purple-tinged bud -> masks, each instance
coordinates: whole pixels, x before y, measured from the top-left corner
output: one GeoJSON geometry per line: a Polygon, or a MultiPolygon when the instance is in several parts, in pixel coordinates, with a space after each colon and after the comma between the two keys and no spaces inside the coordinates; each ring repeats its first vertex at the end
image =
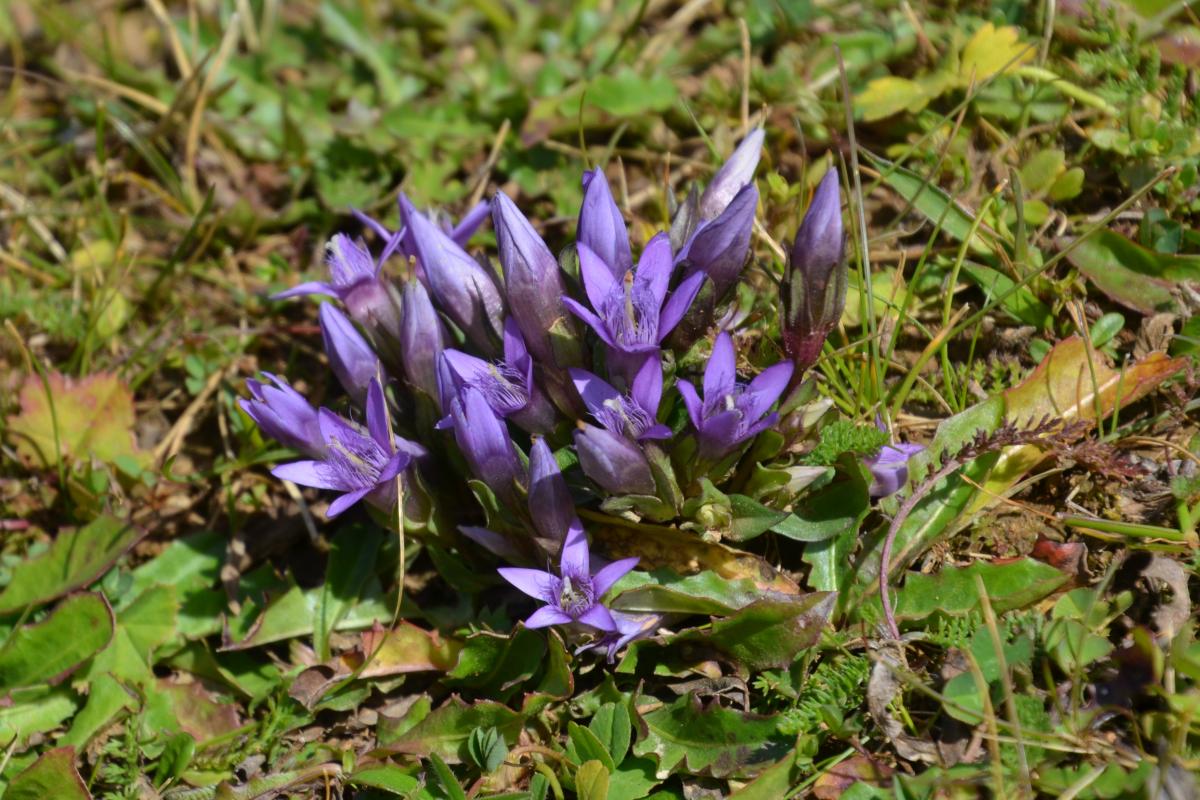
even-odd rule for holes
{"type": "Polygon", "coordinates": [[[699,204],[700,217],[704,220],[712,220],[719,216],[743,187],[752,182],[761,154],[764,138],[763,128],[757,128],[746,136],[714,176],[701,196],[699,204]]]}
{"type": "Polygon", "coordinates": [[[486,484],[499,499],[514,508],[519,507],[516,485],[524,482],[524,471],[504,421],[496,415],[481,392],[473,387],[467,386],[451,402],[451,412],[456,440],[476,478],[486,484]]]}
{"type": "Polygon", "coordinates": [[[552,452],[544,440],[538,436],[533,442],[530,454],[529,500],[528,505],[533,523],[540,536],[548,540],[561,544],[568,530],[576,519],[575,507],[566,483],[552,452]]]}
{"type": "Polygon", "coordinates": [[[717,338],[705,370],[703,384],[703,401],[690,381],[679,380],[677,386],[697,434],[699,456],[715,461],[730,453],[741,444],[774,424],[778,419],[778,413],[768,413],[787,386],[793,371],[792,363],[782,362],[766,369],[747,385],[737,382],[736,356],[730,335],[723,331],[717,338]]]}
{"type": "Polygon", "coordinates": [[[239,404],[258,426],[264,435],[271,437],[283,445],[314,458],[319,457],[325,451],[325,442],[321,433],[317,410],[301,395],[284,380],[270,373],[263,373],[275,386],[267,385],[257,380],[251,379],[246,382],[251,395],[250,399],[239,399],[239,404]]]}
{"type": "Polygon", "coordinates": [[[912,443],[902,443],[883,446],[877,454],[863,460],[871,473],[873,480],[869,490],[871,497],[883,497],[893,494],[903,487],[908,479],[908,462],[911,457],[925,449],[923,445],[912,443]]]}
{"type": "Polygon", "coordinates": [[[714,287],[712,298],[719,301],[737,282],[748,257],[754,218],[759,194],[753,183],[743,187],[732,199],[717,218],[701,225],[689,240],[676,258],[677,263],[686,261],[689,265],[688,275],[701,270],[712,280],[714,287]]]}
{"type": "Polygon", "coordinates": [[[401,195],[400,204],[414,252],[421,266],[432,298],[475,346],[489,353],[495,352],[503,332],[504,302],[494,278],[443,231],[415,209],[405,196],[401,195]]]}
{"type": "Polygon", "coordinates": [[[634,266],[626,225],[611,193],[606,177],[600,168],[583,173],[584,196],[577,227],[577,243],[584,245],[594,252],[608,267],[614,278],[619,279],[634,266]]]}
{"type": "Polygon", "coordinates": [[[830,168],[821,181],[797,233],[790,254],[788,268],[781,288],[783,317],[782,328],[784,349],[797,368],[797,377],[814,364],[819,357],[823,343],[838,322],[844,309],[847,284],[847,270],[845,262],[845,242],[837,170],[830,168]]]}
{"type": "Polygon", "coordinates": [[[419,280],[413,278],[405,283],[401,295],[402,316],[401,320],[400,345],[404,355],[404,372],[410,383],[436,400],[439,396],[437,374],[438,359],[445,348],[446,336],[442,322],[435,309],[424,286],[419,280]]]}
{"type": "Polygon", "coordinates": [[[379,360],[375,352],[348,318],[331,303],[322,303],[319,309],[319,320],[326,352],[332,369],[345,390],[357,403],[362,403],[372,380],[376,379],[379,373],[379,360]]]}
{"type": "Polygon", "coordinates": [[[628,494],[653,495],[656,489],[648,461],[639,447],[627,438],[600,427],[579,422],[573,437],[581,467],[586,475],[603,489],[611,494],[620,495],[628,494]]]}
{"type": "Polygon", "coordinates": [[[557,261],[527,219],[504,193],[498,191],[492,204],[493,222],[510,310],[530,351],[538,362],[549,365],[556,364],[550,337],[551,329],[566,315],[562,300],[565,290],[557,261]]]}

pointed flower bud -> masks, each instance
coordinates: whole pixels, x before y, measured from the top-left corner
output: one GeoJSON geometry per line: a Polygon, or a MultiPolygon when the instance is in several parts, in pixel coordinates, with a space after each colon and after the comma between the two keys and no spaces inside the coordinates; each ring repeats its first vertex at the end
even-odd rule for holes
{"type": "Polygon", "coordinates": [[[597,426],[579,422],[574,435],[574,440],[580,465],[587,476],[607,492],[619,495],[628,494],[653,495],[656,488],[648,461],[639,447],[626,437],[597,426]]]}
{"type": "Polygon", "coordinates": [[[499,288],[491,275],[443,231],[415,209],[405,196],[401,195],[401,208],[415,254],[422,267],[426,284],[434,301],[463,332],[476,347],[492,353],[502,334],[504,303],[499,288]]]}
{"type": "Polygon", "coordinates": [[[751,183],[761,155],[764,138],[764,129],[757,128],[744,138],[728,159],[717,172],[701,196],[699,204],[700,219],[707,220],[714,219],[720,215],[742,188],[751,183]]]}
{"type": "Polygon", "coordinates": [[[498,191],[493,202],[493,220],[509,306],[529,350],[539,362],[549,365],[555,364],[554,352],[550,338],[550,331],[565,313],[562,301],[565,289],[557,261],[528,220],[504,193],[498,191]]]}
{"type": "Polygon", "coordinates": [[[714,283],[713,299],[719,300],[736,284],[748,257],[754,218],[759,194],[754,184],[748,184],[738,191],[716,219],[701,224],[686,243],[676,258],[676,263],[688,262],[688,275],[698,271],[705,273],[714,283]]]}
{"type": "Polygon", "coordinates": [[[270,373],[263,373],[274,385],[267,385],[253,378],[246,382],[251,395],[250,399],[239,399],[239,403],[243,409],[256,423],[264,435],[271,437],[281,444],[311,457],[316,457],[324,453],[325,445],[320,429],[317,410],[301,395],[284,380],[270,373]]]}
{"type": "Polygon", "coordinates": [[[575,507],[565,480],[551,450],[543,438],[535,437],[530,453],[529,500],[528,504],[531,518],[540,536],[554,542],[562,543],[569,528],[576,523],[575,507]]]}
{"type": "Polygon", "coordinates": [[[677,386],[697,434],[700,457],[715,461],[732,452],[736,447],[777,422],[779,414],[769,411],[787,386],[793,371],[792,363],[782,362],[766,369],[747,385],[737,383],[736,357],[731,337],[726,331],[718,335],[705,371],[703,385],[704,396],[702,401],[691,382],[679,379],[677,386]]]}
{"type": "Polygon", "coordinates": [[[584,195],[577,228],[577,243],[590,249],[608,268],[612,276],[618,280],[634,265],[626,225],[612,195],[608,182],[602,170],[598,168],[584,173],[583,179],[584,195]]]}
{"type": "Polygon", "coordinates": [[[512,507],[517,507],[516,484],[524,482],[524,471],[504,422],[491,408],[481,391],[467,385],[451,403],[451,412],[456,440],[475,477],[487,485],[498,498],[512,507]]]}
{"type": "Polygon", "coordinates": [[[326,352],[332,369],[345,390],[357,403],[363,403],[369,386],[379,373],[379,358],[351,321],[331,303],[321,303],[319,310],[319,320],[326,352]]]}
{"type": "Polygon", "coordinates": [[[445,348],[446,336],[444,327],[423,284],[414,277],[405,283],[401,293],[402,316],[401,320],[400,345],[404,355],[404,371],[409,382],[435,400],[438,396],[437,367],[438,359],[445,348]]]}
{"type": "Polygon", "coordinates": [[[830,168],[820,183],[798,231],[790,253],[788,269],[782,286],[782,329],[784,349],[801,373],[817,361],[824,342],[839,320],[844,309],[847,284],[847,270],[844,258],[845,242],[837,171],[830,168]]]}

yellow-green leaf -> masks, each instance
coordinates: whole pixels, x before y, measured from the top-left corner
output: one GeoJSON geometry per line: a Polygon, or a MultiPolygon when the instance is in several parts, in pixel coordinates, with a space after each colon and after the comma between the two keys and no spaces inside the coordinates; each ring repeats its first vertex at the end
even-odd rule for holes
{"type": "Polygon", "coordinates": [[[1034,49],[1032,45],[1020,42],[1017,28],[1012,26],[996,27],[990,22],[982,26],[965,45],[961,55],[959,70],[959,76],[963,82],[973,81],[977,83],[1003,71],[1008,71],[1031,60],[1034,55],[1034,49]]]}

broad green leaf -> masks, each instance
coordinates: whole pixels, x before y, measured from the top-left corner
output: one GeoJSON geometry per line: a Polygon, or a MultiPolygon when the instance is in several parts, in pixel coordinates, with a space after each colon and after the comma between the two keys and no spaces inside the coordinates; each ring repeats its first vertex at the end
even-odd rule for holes
{"type": "Polygon", "coordinates": [[[568,755],[577,763],[582,764],[592,760],[596,760],[603,764],[607,772],[613,771],[616,766],[614,758],[605,747],[596,734],[589,729],[583,727],[572,721],[568,723],[568,755]]]}
{"type": "MultiPolygon", "coordinates": [[[[893,607],[898,624],[919,623],[939,616],[962,618],[982,613],[975,576],[982,578],[990,603],[997,614],[1030,606],[1059,589],[1070,579],[1069,575],[1050,565],[1030,558],[1007,562],[975,562],[966,567],[947,566],[932,574],[908,573],[903,586],[892,591],[893,607]]],[[[852,618],[871,626],[883,620],[882,609],[878,596],[873,596],[864,604],[854,609],[852,618]]]]}
{"type": "Polygon", "coordinates": [[[661,782],[656,776],[654,759],[646,757],[631,757],[624,759],[610,776],[608,794],[608,800],[640,800],[649,796],[649,791],[661,782]]]}
{"type": "MultiPolygon", "coordinates": [[[[949,236],[960,242],[966,240],[974,223],[974,216],[954,200],[941,188],[911,171],[880,157],[867,153],[868,158],[882,174],[882,180],[906,201],[913,204],[913,208],[949,236]]],[[[990,240],[995,235],[981,226],[971,238],[969,246],[970,251],[979,254],[993,254],[997,246],[990,240]]]]}
{"type": "MultiPolygon", "coordinates": [[[[447,764],[442,758],[435,753],[430,753],[429,761],[448,800],[466,800],[465,793],[447,764]]],[[[502,738],[499,743],[503,746],[502,738]]]]}
{"type": "Polygon", "coordinates": [[[373,569],[383,537],[375,527],[356,525],[342,530],[333,540],[328,561],[325,581],[322,588],[318,604],[318,615],[314,630],[314,647],[321,661],[329,660],[329,636],[355,602],[373,569]]]}
{"type": "Polygon", "coordinates": [[[602,705],[596,712],[589,724],[589,729],[595,734],[616,763],[620,764],[628,751],[631,739],[631,721],[626,704],[617,702],[610,702],[602,705]]]}
{"type": "Polygon", "coordinates": [[[202,682],[188,676],[179,676],[178,679],[158,679],[154,688],[147,696],[147,713],[142,717],[143,725],[152,730],[179,730],[189,733],[200,743],[227,734],[242,726],[242,718],[237,705],[229,699],[207,689],[202,682]]]}
{"type": "Polygon", "coordinates": [[[59,747],[47,751],[32,765],[14,777],[4,794],[5,800],[91,800],[91,796],[75,767],[75,750],[71,747],[59,747]]]}
{"type": "Polygon", "coordinates": [[[773,800],[786,796],[793,785],[795,780],[794,775],[796,760],[795,753],[792,752],[759,774],[756,778],[739,789],[730,796],[730,800],[773,800]]]}
{"type": "Polygon", "coordinates": [[[410,797],[412,792],[421,786],[421,781],[404,771],[401,767],[393,765],[383,765],[363,768],[352,773],[346,779],[348,783],[354,786],[379,789],[403,797],[410,797]]]}
{"type": "Polygon", "coordinates": [[[543,634],[537,631],[520,628],[510,636],[482,632],[463,641],[456,661],[446,677],[447,685],[489,690],[491,696],[502,700],[506,699],[539,670],[546,656],[546,640],[543,634]]]}
{"type": "Polygon", "coordinates": [[[1170,290],[1173,283],[1184,280],[1200,280],[1200,257],[1195,256],[1163,254],[1146,248],[1114,231],[1100,230],[1079,241],[1068,254],[1069,261],[1102,291],[1116,302],[1144,313],[1173,310],[1177,306],[1170,290]]]}
{"type": "Polygon", "coordinates": [[[1023,164],[1020,171],[1021,185],[1032,197],[1048,192],[1060,174],[1065,170],[1066,156],[1063,150],[1052,148],[1048,148],[1039,151],[1023,164]]]}
{"type": "Polygon", "coordinates": [[[65,687],[37,687],[32,689],[16,690],[10,694],[12,704],[0,708],[0,744],[6,745],[14,739],[23,742],[32,734],[43,734],[56,728],[75,713],[79,703],[74,693],[65,687]]]}
{"type": "Polygon", "coordinates": [[[0,695],[17,688],[47,683],[54,684],[64,679],[87,660],[105,648],[113,638],[114,622],[113,612],[104,597],[96,592],[71,596],[62,602],[41,622],[23,627],[13,633],[0,651],[0,695]]]}
{"type": "Polygon", "coordinates": [[[615,116],[630,117],[651,112],[661,112],[671,107],[675,102],[677,95],[675,84],[668,76],[660,74],[643,77],[628,69],[622,69],[614,75],[600,75],[587,86],[586,94],[587,102],[615,116]]]}
{"type": "Polygon", "coordinates": [[[111,675],[99,674],[88,682],[88,691],[86,703],[72,721],[70,728],[59,743],[82,748],[98,733],[107,727],[121,712],[134,711],[138,708],[138,701],[134,694],[111,675]]]}
{"type": "Polygon", "coordinates": [[[597,760],[590,760],[581,765],[575,774],[576,794],[579,800],[607,800],[610,780],[610,773],[606,765],[597,760]]]}
{"type": "Polygon", "coordinates": [[[799,597],[780,600],[760,600],[744,608],[727,618],[715,621],[709,631],[689,631],[672,638],[669,643],[697,642],[716,649],[746,672],[788,667],[801,650],[813,646],[818,642],[834,608],[835,595],[818,592],[799,597]]]}
{"type": "MultiPolygon", "coordinates": [[[[376,628],[361,633],[359,651],[354,658],[356,662],[370,656],[370,661],[360,674],[364,678],[370,678],[425,671],[447,671],[454,666],[462,646],[459,640],[442,636],[436,631],[426,631],[402,619],[391,629],[376,628]]],[[[347,665],[357,669],[358,662],[347,665]]]]}
{"type": "Polygon", "coordinates": [[[53,600],[71,591],[86,586],[99,578],[144,535],[144,531],[110,516],[101,516],[79,530],[60,532],[46,552],[40,556],[23,563],[19,570],[15,570],[11,581],[0,594],[0,615],[12,613],[53,600]]]}
{"type": "Polygon", "coordinates": [[[48,389],[37,374],[27,377],[19,394],[22,411],[8,420],[8,431],[19,453],[28,463],[52,468],[62,461],[67,462],[90,457],[110,463],[124,457],[143,463],[147,455],[138,449],[133,431],[134,421],[133,396],[125,383],[114,374],[102,373],[78,380],[55,372],[47,376],[48,389]]]}
{"type": "Polygon", "coordinates": [[[1025,286],[1009,294],[1017,282],[999,271],[967,260],[963,265],[963,270],[972,281],[984,291],[989,301],[998,296],[1007,295],[1000,306],[1018,321],[1027,325],[1031,325],[1043,331],[1052,329],[1054,317],[1051,309],[1039,300],[1029,287],[1025,286]]]}
{"type": "Polygon", "coordinates": [[[1000,72],[1009,71],[1032,60],[1036,54],[1036,46],[1019,41],[1019,30],[1013,26],[996,27],[989,21],[979,28],[964,47],[959,64],[959,74],[962,81],[981,82],[1000,72]]]}
{"type": "Polygon", "coordinates": [[[612,608],[633,612],[670,612],[715,615],[726,615],[757,600],[763,594],[748,580],[727,580],[710,571],[684,577],[663,570],[650,573],[632,573],[618,584],[619,593],[612,601],[612,608]]]}
{"type": "Polygon", "coordinates": [[[434,752],[450,763],[458,763],[463,760],[467,740],[473,730],[480,727],[496,727],[510,745],[515,741],[523,720],[519,713],[501,704],[488,700],[482,700],[469,705],[454,695],[446,704],[432,712],[409,730],[385,742],[381,736],[381,742],[388,752],[427,756],[434,752]]]}
{"type": "Polygon", "coordinates": [[[734,711],[713,703],[705,708],[695,696],[685,694],[669,705],[641,715],[642,735],[634,746],[634,754],[640,756],[654,755],[658,762],[656,777],[664,779],[674,772],[715,777],[751,777],[781,758],[794,743],[777,733],[776,717],[734,711]]]}
{"type": "MultiPolygon", "coordinates": [[[[240,650],[313,634],[317,618],[317,611],[323,592],[321,588],[305,591],[292,584],[286,591],[272,599],[260,614],[255,614],[253,608],[247,608],[245,613],[230,623],[232,642],[223,646],[224,650],[240,650]]],[[[372,577],[359,602],[351,607],[336,626],[336,630],[351,630],[364,628],[382,619],[391,619],[395,606],[381,595],[378,581],[372,577]]]]}
{"type": "Polygon", "coordinates": [[[861,523],[870,509],[869,474],[860,461],[851,454],[844,454],[839,460],[836,476],[831,483],[806,495],[795,504],[792,513],[772,528],[775,533],[800,542],[820,542],[848,534],[853,537],[857,534],[861,523]]]}
{"type": "Polygon", "coordinates": [[[757,537],[788,517],[787,512],[781,512],[770,508],[744,495],[732,494],[729,498],[732,514],[732,518],[729,534],[732,541],[744,541],[757,537]]]}

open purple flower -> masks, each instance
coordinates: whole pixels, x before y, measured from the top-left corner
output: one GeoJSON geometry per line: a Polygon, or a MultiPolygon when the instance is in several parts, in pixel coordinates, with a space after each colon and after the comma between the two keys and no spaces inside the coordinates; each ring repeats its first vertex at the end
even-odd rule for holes
{"type": "MultiPolygon", "coordinates": [[[[387,245],[380,262],[386,261],[393,253],[398,252],[405,257],[417,257],[413,244],[413,238],[407,227],[402,227],[398,232],[392,232],[379,221],[360,211],[354,210],[354,214],[359,221],[371,228],[387,245]]],[[[442,214],[433,219],[446,234],[451,239],[461,247],[465,248],[472,237],[489,215],[490,205],[488,201],[484,200],[478,203],[462,217],[458,225],[452,227],[442,214]]],[[[401,207],[401,220],[404,221],[403,211],[401,207]]],[[[421,272],[419,262],[416,271],[421,272]]]]}
{"type": "MultiPolygon", "coordinates": [[[[448,379],[450,385],[441,387],[443,405],[448,412],[451,398],[468,385],[479,390],[495,413],[502,418],[510,417],[525,430],[534,433],[543,433],[552,429],[555,422],[555,410],[534,382],[534,364],[514,319],[510,317],[505,323],[504,336],[504,359],[497,362],[490,362],[454,349],[444,350],[443,357],[446,368],[441,374],[448,379]]],[[[438,424],[443,428],[453,424],[453,420],[449,417],[438,424]]]]}
{"type": "Polygon", "coordinates": [[[344,493],[329,506],[327,517],[336,517],[364,498],[383,509],[390,509],[396,502],[394,480],[413,460],[426,452],[421,446],[389,434],[386,404],[380,384],[373,379],[367,393],[367,431],[324,408],[318,410],[318,423],[325,450],[319,458],[280,465],[271,471],[276,477],[310,487],[334,490],[344,493]]]}
{"type": "Polygon", "coordinates": [[[379,374],[379,359],[375,352],[350,320],[331,303],[322,303],[319,308],[319,320],[326,352],[332,369],[345,390],[358,404],[364,400],[370,384],[379,374]]]}
{"type": "Polygon", "coordinates": [[[380,259],[375,261],[363,241],[355,241],[343,234],[336,234],[327,245],[327,261],[330,273],[330,282],[316,281],[303,283],[293,288],[273,295],[271,299],[281,299],[304,295],[323,294],[337,297],[346,308],[349,315],[374,335],[391,342],[398,341],[400,329],[399,297],[395,289],[381,274],[382,264],[394,250],[390,242],[380,259]]]}
{"type": "Polygon", "coordinates": [[[662,370],[660,358],[655,354],[645,359],[632,381],[630,394],[623,394],[594,374],[581,369],[571,369],[570,373],[576,388],[592,416],[608,431],[634,440],[667,439],[672,435],[670,428],[656,421],[662,393],[662,370]]]}
{"type": "Polygon", "coordinates": [[[263,433],[285,446],[312,457],[317,457],[325,451],[325,441],[321,432],[317,410],[301,395],[284,380],[270,373],[263,373],[274,385],[267,385],[255,379],[247,380],[247,387],[251,394],[251,399],[239,398],[239,403],[243,409],[255,422],[263,433]]]}
{"type": "Polygon", "coordinates": [[[613,278],[619,280],[633,265],[627,229],[619,209],[614,200],[602,169],[594,169],[583,174],[584,197],[580,212],[577,229],[577,243],[588,248],[607,266],[613,278]]]}
{"type": "Polygon", "coordinates": [[[738,383],[736,371],[736,358],[731,336],[726,331],[718,335],[705,370],[703,384],[704,397],[702,402],[690,381],[679,380],[677,385],[697,434],[701,458],[719,459],[778,420],[778,414],[769,411],[786,387],[793,371],[791,362],[782,362],[766,369],[747,385],[738,383]]]}
{"type": "Polygon", "coordinates": [[[494,353],[494,343],[503,335],[504,300],[493,276],[435,224],[417,211],[405,196],[401,194],[400,205],[407,229],[406,234],[412,237],[412,248],[422,268],[425,283],[433,299],[476,347],[494,353]]]}
{"type": "Polygon", "coordinates": [[[610,611],[600,601],[605,593],[637,564],[638,558],[621,559],[593,572],[587,538],[577,520],[568,532],[563,545],[558,575],[547,571],[523,568],[499,568],[502,577],[524,593],[547,604],[533,613],[525,622],[525,627],[534,628],[577,622],[607,632],[617,632],[617,625],[610,611]]]}
{"type": "Polygon", "coordinates": [[[620,372],[622,367],[631,363],[636,365],[630,372],[635,372],[646,355],[658,351],[662,341],[681,320],[703,283],[704,274],[696,273],[687,277],[668,298],[668,285],[674,267],[668,235],[661,232],[648,243],[640,258],[636,271],[626,271],[621,279],[615,278],[603,259],[582,242],[578,246],[581,274],[591,310],[568,296],[562,300],[572,312],[586,322],[609,348],[610,370],[620,372]]]}
{"type": "Polygon", "coordinates": [[[908,462],[911,457],[925,449],[923,445],[912,443],[901,443],[893,445],[884,445],[877,454],[863,460],[874,478],[869,490],[871,497],[883,497],[893,494],[906,484],[908,477],[908,462]]]}

